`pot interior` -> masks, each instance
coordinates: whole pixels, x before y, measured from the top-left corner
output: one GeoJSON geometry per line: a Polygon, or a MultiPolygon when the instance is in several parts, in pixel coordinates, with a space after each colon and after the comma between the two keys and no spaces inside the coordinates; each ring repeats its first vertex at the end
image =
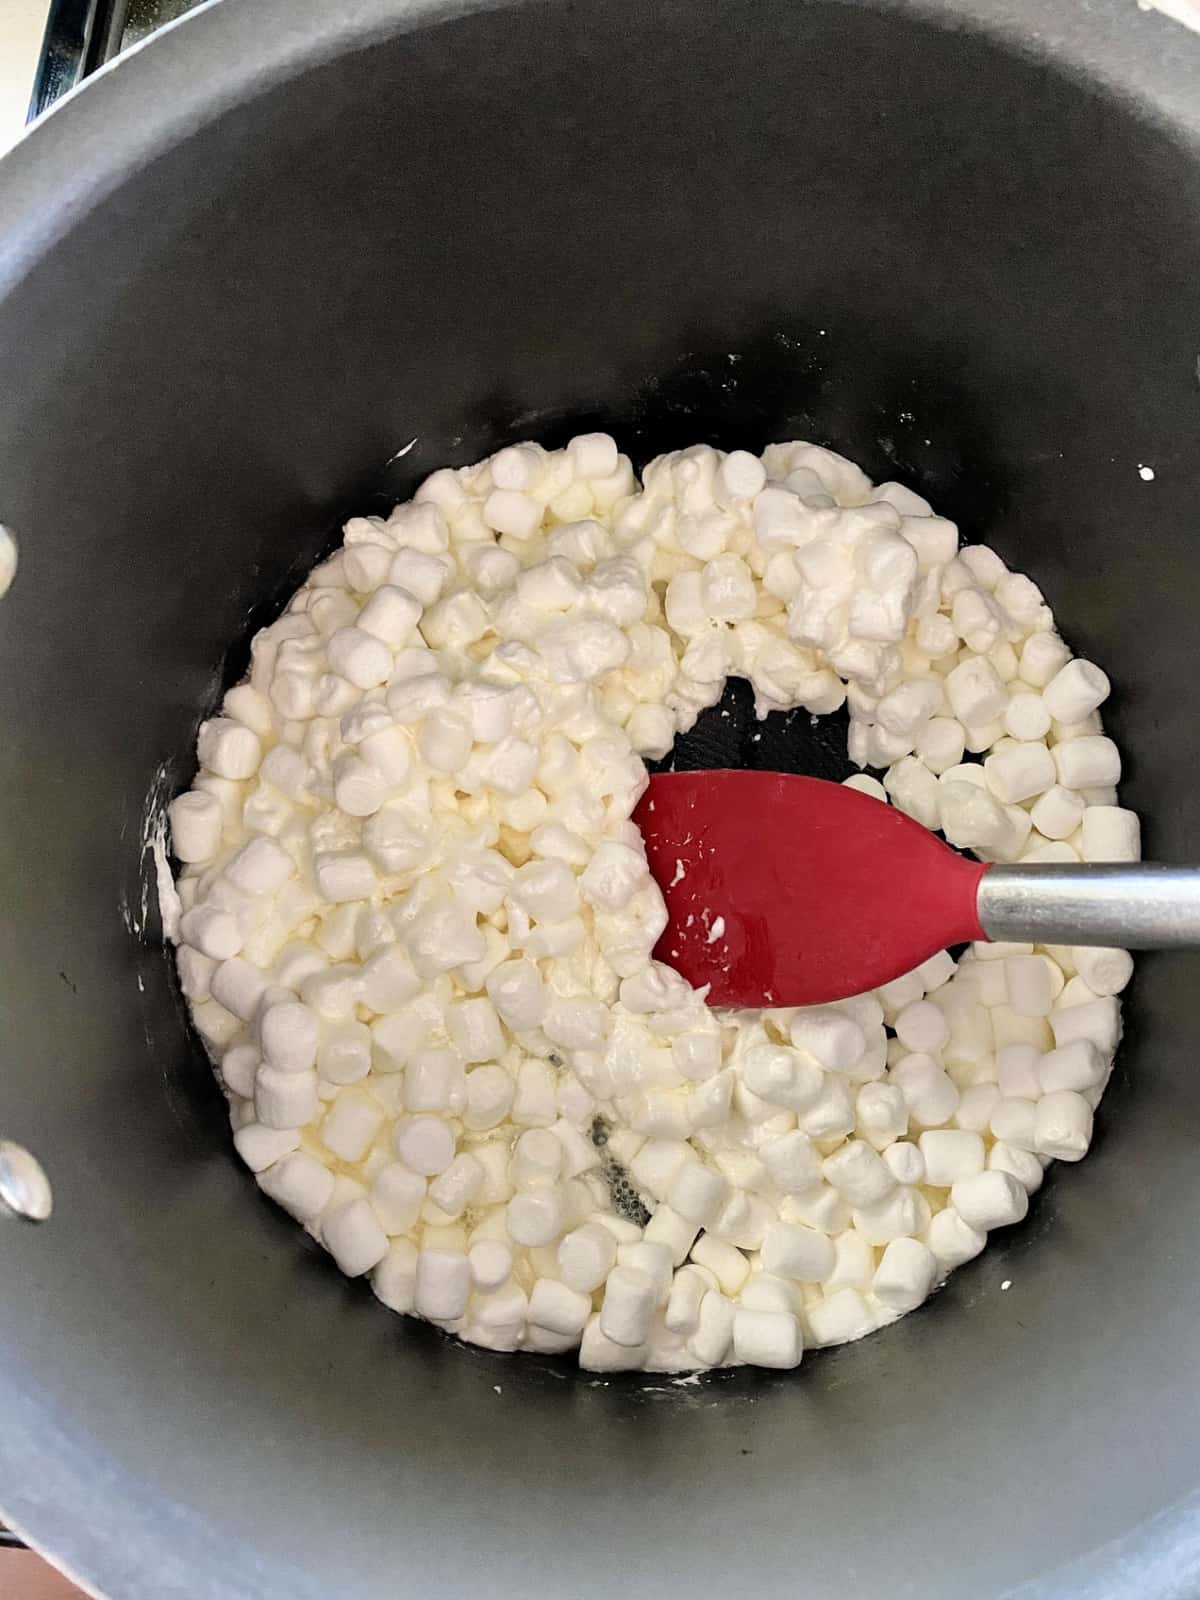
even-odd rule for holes
{"type": "MultiPolygon", "coordinates": [[[[565,1363],[471,1351],[385,1311],[334,1268],[234,1165],[220,1102],[159,944],[145,810],[190,780],[195,725],[347,514],[391,507],[437,465],[467,463],[509,441],[606,427],[637,460],[697,440],[733,447],[808,437],[913,487],[1042,586],[1070,642],[1113,676],[1111,717],[1150,859],[1200,861],[1194,708],[1200,459],[1200,42],[1131,6],[1097,4],[1090,26],[1068,1],[1009,8],[1035,45],[984,28],[973,8],[765,0],[510,4],[470,14],[366,0],[337,21],[314,0],[203,11],[53,116],[0,172],[14,250],[0,277],[0,516],[21,539],[21,571],[0,616],[0,845],[7,910],[0,927],[0,1128],[41,1155],[56,1187],[55,1218],[42,1228],[0,1222],[0,1500],[30,1535],[116,1597],[508,1593],[697,1595],[750,1579],[762,1592],[914,1594],[1182,1593],[1191,1560],[1176,1523],[1198,1482],[1195,1236],[1200,994],[1194,957],[1144,958],[1127,1005],[1127,1039],[1083,1167],[1051,1171],[1026,1224],[998,1239],[925,1308],[862,1344],[811,1356],[794,1375],[740,1371],[693,1382],[581,1375],[565,1363]],[[1153,110],[1142,89],[1157,71],[1170,91],[1153,110]]],[[[845,759],[837,728],[806,744],[778,729],[769,763],[811,770],[845,759]]]]}

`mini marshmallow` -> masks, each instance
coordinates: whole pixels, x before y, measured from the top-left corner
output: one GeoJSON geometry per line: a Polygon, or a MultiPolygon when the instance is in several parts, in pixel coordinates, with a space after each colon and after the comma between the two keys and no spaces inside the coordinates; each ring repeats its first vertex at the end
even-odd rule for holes
{"type": "Polygon", "coordinates": [[[589,1296],[552,1279],[542,1278],[535,1283],[529,1298],[529,1321],[538,1326],[575,1340],[582,1332],[591,1314],[591,1301],[589,1296]]]}
{"type": "Polygon", "coordinates": [[[319,1107],[317,1074],[313,1071],[284,1070],[265,1063],[259,1069],[255,1079],[254,1100],[256,1116],[263,1125],[279,1129],[300,1128],[315,1119],[319,1107]]]}
{"type": "Polygon", "coordinates": [[[228,718],[218,717],[203,722],[200,727],[197,742],[197,754],[200,765],[218,777],[233,780],[244,780],[252,777],[258,770],[262,757],[262,748],[260,738],[248,728],[228,718]]]}
{"type": "Polygon", "coordinates": [[[456,1156],[447,1168],[430,1182],[428,1193],[430,1200],[447,1216],[457,1219],[475,1198],[484,1184],[485,1170],[477,1158],[469,1152],[462,1152],[456,1156]]]}
{"type": "Polygon", "coordinates": [[[1114,805],[1088,805],[1083,812],[1081,826],[1081,854],[1086,862],[1133,862],[1141,859],[1140,821],[1134,813],[1114,805]]]}
{"type": "Polygon", "coordinates": [[[300,1138],[298,1130],[293,1128],[280,1129],[253,1122],[242,1124],[233,1135],[233,1141],[238,1154],[247,1167],[256,1174],[262,1172],[297,1149],[300,1138]]]}
{"type": "Polygon", "coordinates": [[[1078,1161],[1085,1155],[1091,1142],[1093,1119],[1092,1108],[1081,1094],[1067,1089],[1044,1095],[1037,1105],[1034,1147],[1038,1155],[1066,1161],[1078,1161]]]}
{"type": "Polygon", "coordinates": [[[733,1317],[733,1345],[738,1360],[765,1367],[785,1369],[797,1366],[803,1355],[803,1340],[798,1318],[787,1313],[772,1311],[754,1311],[738,1307],[733,1317]]]}
{"type": "Polygon", "coordinates": [[[331,670],[358,689],[367,689],[386,682],[392,668],[392,651],[385,643],[354,625],[338,629],[329,639],[326,647],[331,670]]]}
{"type": "Polygon", "coordinates": [[[949,1030],[944,1013],[936,1006],[926,1001],[919,1001],[908,1006],[896,1017],[894,1025],[897,1036],[909,1051],[933,1055],[944,1045],[949,1036],[949,1030]]]}
{"type": "Polygon", "coordinates": [[[323,1212],[334,1190],[334,1175],[309,1153],[297,1149],[261,1173],[258,1179],[262,1191],[304,1225],[311,1223],[323,1212]]]}
{"type": "Polygon", "coordinates": [[[388,584],[377,588],[359,614],[356,624],[359,630],[381,641],[392,650],[400,648],[412,638],[423,609],[416,597],[401,588],[388,584]]]}
{"type": "Polygon", "coordinates": [[[1087,811],[1084,799],[1073,790],[1055,784],[1039,796],[1031,810],[1031,819],[1034,827],[1046,838],[1052,840],[1064,840],[1070,837],[1079,826],[1087,811]]]}
{"type": "Polygon", "coordinates": [[[825,1159],[822,1165],[822,1176],[853,1206],[872,1206],[884,1200],[895,1186],[895,1181],[886,1164],[872,1147],[861,1140],[850,1140],[825,1159]]]}
{"type": "Polygon", "coordinates": [[[1031,691],[1019,691],[1011,696],[1003,714],[1005,731],[1010,737],[1023,742],[1042,740],[1050,730],[1052,718],[1041,695],[1031,691]]]}
{"type": "Polygon", "coordinates": [[[835,1260],[834,1246],[827,1236],[813,1229],[785,1222],[779,1222],[768,1225],[762,1247],[762,1259],[766,1271],[804,1282],[821,1282],[832,1272],[835,1260]]]}
{"type": "Polygon", "coordinates": [[[408,1233],[416,1224],[426,1196],[427,1186],[426,1179],[399,1162],[392,1162],[383,1166],[376,1175],[371,1186],[369,1198],[376,1216],[385,1232],[391,1236],[408,1233]]]}
{"type": "Polygon", "coordinates": [[[925,1181],[925,1166],[924,1159],[918,1146],[903,1140],[898,1140],[882,1151],[882,1158],[896,1183],[908,1186],[918,1186],[925,1181]]]}
{"type": "Polygon", "coordinates": [[[813,1106],[825,1088],[824,1076],[819,1066],[800,1051],[781,1046],[763,1044],[750,1047],[742,1060],[742,1076],[746,1087],[763,1101],[799,1111],[813,1106]]]}
{"type": "Polygon", "coordinates": [[[508,1203],[505,1214],[506,1226],[510,1237],[515,1243],[531,1247],[549,1245],[559,1238],[563,1230],[564,1217],[561,1197],[556,1187],[544,1186],[516,1194],[508,1203]]]}
{"type": "Polygon", "coordinates": [[[440,1249],[421,1249],[417,1258],[415,1292],[415,1307],[420,1315],[439,1322],[452,1322],[465,1315],[470,1291],[470,1273],[467,1256],[462,1252],[440,1249]]]}
{"type": "Polygon", "coordinates": [[[1067,724],[1080,722],[1106,700],[1111,690],[1108,676],[1098,667],[1084,659],[1073,659],[1063,666],[1043,689],[1042,696],[1045,706],[1054,720],[1067,724]]]}
{"type": "Polygon", "coordinates": [[[342,1085],[355,1083],[367,1076],[371,1066],[371,1033],[362,1023],[346,1021],[325,1032],[318,1048],[317,1065],[321,1077],[327,1082],[342,1085]]]}
{"type": "Polygon", "coordinates": [[[891,1241],[884,1250],[871,1284],[872,1291],[880,1302],[892,1310],[903,1313],[912,1310],[927,1298],[939,1275],[939,1264],[931,1249],[916,1239],[902,1238],[891,1241]]]}
{"type": "Polygon", "coordinates": [[[311,1069],[315,1063],[320,1030],[316,1016],[306,1006],[295,1001],[286,1001],[269,1006],[264,1012],[259,1023],[260,1041],[264,1057],[270,1066],[282,1072],[302,1073],[311,1069]]]}
{"type": "Polygon", "coordinates": [[[211,904],[201,904],[184,913],[180,922],[180,937],[187,944],[215,963],[238,956],[243,944],[243,939],[237,920],[231,913],[211,904]]]}
{"type": "Polygon", "coordinates": [[[597,1223],[588,1223],[564,1235],[559,1244],[557,1258],[559,1274],[564,1284],[577,1292],[589,1294],[602,1285],[616,1263],[617,1244],[611,1233],[597,1223]]]}
{"type": "Polygon", "coordinates": [[[1110,1058],[1115,1052],[1120,1034],[1120,1017],[1118,1001],[1111,997],[1103,997],[1081,1004],[1071,1005],[1056,1010],[1051,1014],[1050,1021],[1056,1045],[1061,1046],[1078,1039],[1089,1039],[1102,1054],[1110,1058]]]}
{"type": "Polygon", "coordinates": [[[1049,1014],[1055,995],[1052,969],[1054,965],[1041,955],[1011,957],[1003,964],[1009,1005],[1019,1016],[1044,1017],[1049,1014]]]}
{"type": "Polygon", "coordinates": [[[191,790],[177,797],[168,808],[173,852],[178,860],[184,863],[203,863],[211,860],[219,848],[222,830],[222,815],[220,803],[214,796],[198,790],[191,790]]]}
{"type": "Polygon", "coordinates": [[[355,1199],[324,1215],[321,1224],[322,1239],[341,1271],[352,1277],[361,1275],[374,1267],[388,1254],[389,1241],[366,1199],[355,1199]]]}
{"type": "Polygon", "coordinates": [[[387,1253],[373,1270],[371,1279],[373,1291],[382,1304],[399,1313],[411,1312],[415,1308],[418,1253],[416,1247],[409,1241],[401,1239],[392,1241],[387,1253]]]}
{"type": "Polygon", "coordinates": [[[644,1238],[646,1242],[664,1246],[670,1253],[672,1265],[678,1267],[688,1255],[699,1231],[699,1225],[685,1218],[668,1204],[663,1203],[657,1208],[644,1229],[644,1238]]]}
{"type": "Polygon", "coordinates": [[[668,1191],[667,1202],[673,1210],[687,1221],[698,1227],[706,1227],[712,1224],[729,1198],[730,1185],[725,1177],[696,1161],[684,1163],[668,1191]]]}
{"type": "Polygon", "coordinates": [[[1065,1090],[1070,1090],[1082,1094],[1103,1084],[1107,1074],[1109,1063],[1092,1041],[1086,1038],[1079,1038],[1043,1055],[1038,1065],[1038,1073],[1043,1095],[1065,1090]]]}
{"type": "Polygon", "coordinates": [[[982,657],[971,657],[955,668],[945,679],[945,690],[955,717],[967,726],[977,726],[989,722],[1003,714],[1008,698],[1006,689],[989,661],[982,657]]]}
{"type": "Polygon", "coordinates": [[[1095,947],[1075,947],[1072,951],[1072,958],[1078,974],[1094,994],[1102,997],[1118,994],[1126,987],[1132,975],[1133,961],[1128,952],[1120,949],[1095,947]]]}
{"type": "Polygon", "coordinates": [[[943,1129],[926,1131],[919,1136],[918,1145],[925,1167],[925,1183],[932,1187],[949,1188],[960,1180],[972,1177],[984,1170],[985,1152],[983,1140],[977,1132],[943,1129]]]}
{"type": "Polygon", "coordinates": [[[951,1204],[968,1226],[982,1232],[1024,1220],[1028,1207],[1027,1191],[1010,1174],[997,1171],[985,1171],[955,1181],[950,1192],[951,1204]]]}
{"type": "Polygon", "coordinates": [[[234,957],[215,966],[210,975],[210,988],[212,996],[231,1013],[245,1022],[252,1020],[267,988],[266,978],[259,969],[240,957],[234,957]]]}
{"type": "Polygon", "coordinates": [[[401,1162],[412,1171],[426,1177],[434,1176],[446,1170],[455,1155],[455,1142],[453,1133],[447,1124],[439,1118],[423,1115],[406,1119],[397,1124],[393,1142],[395,1151],[401,1162]]]}
{"type": "Polygon", "coordinates": [[[600,1329],[609,1340],[624,1347],[634,1347],[644,1343],[649,1334],[657,1299],[656,1285],[649,1274],[637,1268],[617,1265],[608,1276],[600,1316],[600,1329]]]}
{"type": "Polygon", "coordinates": [[[453,773],[462,768],[471,752],[472,736],[470,723],[463,713],[449,708],[434,708],[424,717],[418,736],[418,746],[421,756],[430,767],[438,772],[453,773]]]}
{"type": "Polygon", "coordinates": [[[997,797],[1007,804],[1023,802],[1044,793],[1055,785],[1056,769],[1054,757],[1044,744],[1035,742],[1027,744],[1018,744],[987,757],[983,765],[988,786],[997,797]]]}
{"type": "Polygon", "coordinates": [[[927,1127],[937,1127],[951,1119],[958,1105],[959,1091],[949,1077],[929,1055],[918,1053],[904,1056],[891,1070],[891,1079],[902,1091],[915,1121],[927,1127]]]}
{"type": "Polygon", "coordinates": [[[799,1050],[807,1051],[827,1071],[849,1073],[861,1060],[866,1050],[866,1039],[862,1029],[852,1018],[832,1008],[815,1008],[799,1011],[794,1015],[789,1030],[792,1043],[799,1050]]]}
{"type": "Polygon", "coordinates": [[[1066,743],[1056,743],[1052,753],[1060,784],[1067,788],[1077,790],[1118,784],[1121,773],[1120,755],[1114,743],[1103,735],[1083,736],[1066,743]]]}
{"type": "Polygon", "coordinates": [[[972,1259],[981,1252],[987,1242],[986,1231],[967,1222],[951,1204],[935,1215],[930,1221],[924,1240],[937,1262],[941,1272],[948,1272],[972,1259]]]}
{"type": "Polygon", "coordinates": [[[383,1122],[384,1112],[377,1102],[363,1090],[347,1089],[338,1094],[321,1124],[321,1139],[326,1148],[343,1161],[352,1162],[360,1160],[372,1143],[383,1122]]]}

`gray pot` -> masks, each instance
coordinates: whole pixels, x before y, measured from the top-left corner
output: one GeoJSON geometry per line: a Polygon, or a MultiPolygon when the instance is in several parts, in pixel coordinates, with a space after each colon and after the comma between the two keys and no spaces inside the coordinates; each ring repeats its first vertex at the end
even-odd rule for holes
{"type": "Polygon", "coordinates": [[[160,947],[144,830],[147,804],[188,781],[195,720],[245,664],[245,643],[353,511],[403,498],[432,466],[472,460],[508,439],[607,424],[639,459],[680,442],[812,437],[913,486],[1043,584],[1075,646],[1106,665],[1118,686],[1111,719],[1154,858],[1200,861],[1194,697],[1200,580],[1200,38],[1127,0],[593,0],[528,0],[478,9],[413,0],[231,0],[200,12],[74,98],[0,166],[0,516],[21,538],[21,571],[0,612],[0,1130],[41,1155],[56,1191],[49,1223],[0,1220],[0,1505],[29,1538],[112,1597],[480,1595],[787,1596],[1192,1596],[1200,1590],[1197,1281],[1200,969],[1189,957],[1145,959],[1127,1011],[1128,1037],[1089,1161],[1051,1174],[1027,1224],[1000,1239],[925,1309],[863,1344],[809,1357],[797,1373],[599,1381],[557,1362],[488,1356],[392,1316],[335,1271],[234,1165],[219,1103],[160,947]]]}

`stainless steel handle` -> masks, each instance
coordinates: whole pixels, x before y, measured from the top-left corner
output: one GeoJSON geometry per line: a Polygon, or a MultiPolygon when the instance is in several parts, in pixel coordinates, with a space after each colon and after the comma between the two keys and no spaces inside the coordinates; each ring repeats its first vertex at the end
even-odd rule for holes
{"type": "Polygon", "coordinates": [[[1200,868],[1134,863],[1106,865],[996,865],[989,869],[980,882],[977,897],[978,919],[990,940],[1147,949],[1175,946],[1200,946],[1200,868]]]}

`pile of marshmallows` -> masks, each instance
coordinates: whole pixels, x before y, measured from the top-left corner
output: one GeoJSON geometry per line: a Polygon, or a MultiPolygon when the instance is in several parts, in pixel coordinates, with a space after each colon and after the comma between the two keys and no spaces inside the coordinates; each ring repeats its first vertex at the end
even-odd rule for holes
{"type": "Polygon", "coordinates": [[[1020,1222],[1050,1160],[1083,1157],[1117,1044],[1130,958],[1122,951],[978,944],[957,963],[946,953],[872,994],[818,1009],[718,1012],[651,953],[667,918],[630,816],[647,780],[642,757],[661,757],[735,674],[753,684],[758,708],[849,709],[851,758],[886,775],[848,780],[990,860],[1136,860],[1139,822],[1115,803],[1121,762],[1097,715],[1110,685],[1100,668],[1070,656],[1038,588],[897,483],[874,486],[854,464],[809,443],[774,444],[760,457],[697,446],[653,461],[639,484],[610,437],[587,434],[557,453],[520,443],[469,469],[439,471],[388,518],[360,518],[253,646],[252,669],[198,734],[199,776],[169,810],[181,903],[179,975],[230,1102],[236,1147],[262,1187],[385,1303],[494,1350],[578,1351],[584,1368],[674,1371],[736,1363],[792,1368],[808,1346],[856,1339],[916,1306],[996,1228],[1020,1222]]]}

